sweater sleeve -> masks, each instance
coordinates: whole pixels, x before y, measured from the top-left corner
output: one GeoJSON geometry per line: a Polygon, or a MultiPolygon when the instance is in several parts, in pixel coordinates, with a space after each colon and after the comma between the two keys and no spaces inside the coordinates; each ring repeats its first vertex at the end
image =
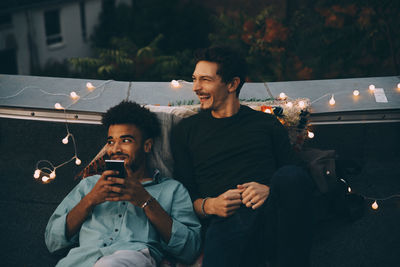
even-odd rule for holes
{"type": "Polygon", "coordinates": [[[199,253],[201,245],[201,225],[193,209],[193,206],[188,193],[185,187],[179,183],[173,194],[173,198],[172,209],[170,215],[173,220],[171,237],[167,245],[163,240],[161,242],[164,249],[173,256],[184,263],[191,263],[195,260],[199,253]]]}
{"type": "Polygon", "coordinates": [[[188,138],[187,133],[189,132],[185,124],[185,120],[181,120],[176,126],[172,128],[171,135],[171,150],[173,155],[174,161],[174,178],[181,182],[188,190],[192,201],[194,201],[200,197],[200,193],[199,195],[196,184],[194,180],[194,174],[192,158],[191,154],[188,147],[188,138]]]}

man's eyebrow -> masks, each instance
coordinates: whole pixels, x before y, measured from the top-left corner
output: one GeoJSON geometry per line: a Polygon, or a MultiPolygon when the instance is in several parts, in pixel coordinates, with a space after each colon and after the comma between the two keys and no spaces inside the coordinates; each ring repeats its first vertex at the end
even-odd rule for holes
{"type": "Polygon", "coordinates": [[[135,140],[137,139],[133,136],[131,135],[123,135],[119,137],[122,138],[131,138],[135,140]]]}
{"type": "Polygon", "coordinates": [[[207,78],[214,79],[214,76],[210,75],[201,75],[195,76],[197,75],[192,75],[192,78],[207,78]]]}
{"type": "MultiPolygon", "coordinates": [[[[135,140],[137,139],[133,136],[131,135],[123,135],[118,138],[131,138],[135,140]]],[[[107,140],[113,139],[113,137],[111,136],[109,136],[108,135],[107,140]]]]}

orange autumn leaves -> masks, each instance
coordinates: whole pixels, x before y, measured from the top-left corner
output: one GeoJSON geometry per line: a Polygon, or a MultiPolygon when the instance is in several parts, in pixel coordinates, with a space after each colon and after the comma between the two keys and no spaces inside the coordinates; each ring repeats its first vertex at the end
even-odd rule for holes
{"type": "Polygon", "coordinates": [[[354,1],[331,4],[332,1],[319,1],[300,4],[293,4],[290,8],[282,10],[281,5],[269,5],[256,11],[251,15],[244,12],[237,12],[227,13],[219,16],[217,31],[211,35],[210,41],[214,44],[223,44],[227,43],[240,49],[246,57],[249,67],[249,81],[270,81],[324,79],[334,79],[341,78],[396,75],[400,67],[399,50],[400,36],[398,32],[400,28],[400,20],[398,19],[399,1],[389,1],[382,5],[379,0],[372,1],[354,1]]]}
{"type": "Polygon", "coordinates": [[[257,38],[261,38],[268,43],[272,43],[278,41],[286,41],[288,34],[288,28],[282,25],[283,24],[272,18],[266,18],[264,25],[260,25],[259,29],[256,29],[256,22],[249,20],[244,23],[243,28],[244,34],[243,32],[242,38],[246,43],[250,44],[253,38],[253,36],[257,38]]]}
{"type": "Polygon", "coordinates": [[[325,18],[325,26],[328,27],[341,29],[344,26],[346,17],[355,18],[360,28],[365,28],[371,24],[371,18],[375,15],[375,11],[369,7],[362,7],[358,8],[354,3],[349,5],[343,6],[335,5],[328,8],[316,8],[316,10],[321,16],[325,18]]]}
{"type": "MultiPolygon", "coordinates": [[[[281,56],[286,50],[285,43],[288,39],[289,35],[289,29],[275,18],[267,17],[262,20],[247,20],[243,25],[241,40],[245,43],[250,46],[252,50],[260,52],[265,55],[267,53],[279,61],[281,56]]],[[[310,67],[304,65],[298,56],[293,55],[290,60],[291,62],[290,67],[295,73],[296,78],[304,80],[311,79],[313,71],[310,67]]]]}
{"type": "MultiPolygon", "coordinates": [[[[283,20],[278,18],[269,10],[262,10],[260,14],[254,17],[248,17],[244,20],[240,34],[234,36],[249,47],[250,54],[261,56],[267,59],[266,63],[271,62],[276,62],[268,68],[272,70],[277,80],[284,78],[306,80],[315,78],[313,67],[316,67],[313,60],[310,60],[292,50],[293,47],[298,47],[295,42],[299,40],[295,35],[295,26],[286,25],[283,20]]],[[[316,32],[324,32],[323,28],[339,31],[346,28],[345,31],[349,31],[348,27],[355,27],[354,31],[361,30],[371,26],[374,21],[375,12],[373,8],[366,6],[358,6],[354,4],[347,4],[322,7],[315,7],[312,13],[316,14],[316,21],[320,18],[323,23],[315,26],[316,32]]],[[[329,33],[321,38],[321,42],[325,42],[328,46],[336,40],[336,36],[341,36],[338,32],[327,31],[329,33]]],[[[339,72],[334,64],[331,71],[328,66],[324,77],[336,77],[339,72]]],[[[309,32],[309,29],[297,29],[299,30],[309,32]]],[[[319,39],[319,36],[314,37],[319,39]]]]}
{"type": "Polygon", "coordinates": [[[277,42],[283,42],[287,40],[288,36],[288,28],[283,25],[283,24],[272,18],[266,18],[263,24],[257,23],[251,20],[246,21],[243,26],[242,40],[249,45],[258,44],[260,49],[264,49],[262,46],[265,42],[265,49],[270,49],[271,47],[276,46],[277,42]],[[275,45],[270,45],[274,43],[275,45]]]}

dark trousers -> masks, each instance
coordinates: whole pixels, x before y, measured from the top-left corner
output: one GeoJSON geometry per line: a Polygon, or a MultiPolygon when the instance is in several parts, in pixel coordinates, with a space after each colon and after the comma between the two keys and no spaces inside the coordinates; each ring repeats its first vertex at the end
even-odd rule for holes
{"type": "Polygon", "coordinates": [[[270,194],[266,202],[259,208],[255,210],[243,206],[227,219],[215,216],[211,218],[205,235],[203,267],[237,266],[265,266],[266,258],[273,263],[272,266],[286,267],[304,267],[309,266],[309,259],[312,237],[312,219],[311,200],[312,182],[306,171],[296,166],[285,166],[278,170],[272,178],[270,186],[270,194]]]}

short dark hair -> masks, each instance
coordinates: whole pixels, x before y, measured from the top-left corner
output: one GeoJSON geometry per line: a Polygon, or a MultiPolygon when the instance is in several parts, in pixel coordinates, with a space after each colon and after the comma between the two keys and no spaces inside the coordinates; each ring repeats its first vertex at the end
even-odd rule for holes
{"type": "Polygon", "coordinates": [[[149,138],[154,138],[160,135],[161,131],[160,123],[155,113],[154,113],[134,102],[130,101],[123,101],[115,106],[108,109],[106,113],[102,117],[102,124],[108,129],[110,125],[121,124],[133,124],[141,130],[143,137],[143,141],[149,138]]]}
{"type": "Polygon", "coordinates": [[[227,83],[232,82],[234,77],[240,77],[240,82],[236,91],[236,95],[239,96],[240,91],[245,81],[246,76],[247,72],[247,66],[246,61],[239,52],[235,50],[228,46],[214,46],[209,48],[203,49],[196,51],[195,56],[195,60],[196,64],[200,61],[205,61],[214,62],[218,64],[217,74],[221,76],[223,82],[227,83]]]}

